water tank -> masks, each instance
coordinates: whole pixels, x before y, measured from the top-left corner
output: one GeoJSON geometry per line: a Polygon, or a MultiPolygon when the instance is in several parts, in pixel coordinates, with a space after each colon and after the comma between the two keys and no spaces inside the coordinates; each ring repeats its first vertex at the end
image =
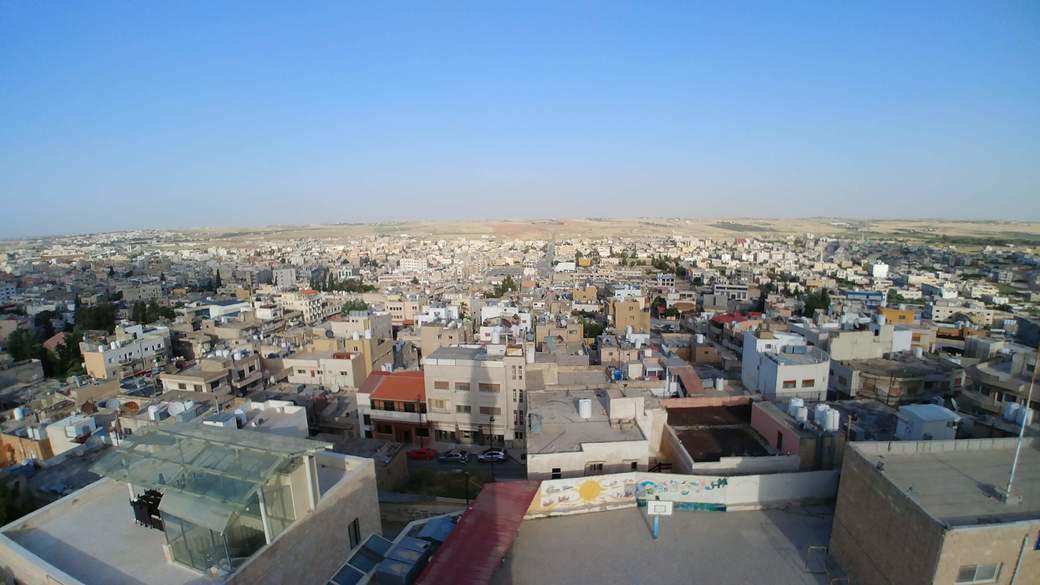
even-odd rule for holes
{"type": "Polygon", "coordinates": [[[831,409],[825,404],[817,404],[814,409],[813,422],[818,425],[822,426],[827,415],[827,411],[831,409]]]}
{"type": "Polygon", "coordinates": [[[579,416],[583,419],[591,419],[592,415],[592,400],[588,398],[583,398],[578,400],[578,410],[579,416]]]}
{"type": "Polygon", "coordinates": [[[372,339],[372,330],[370,329],[366,329],[364,333],[364,337],[367,341],[368,340],[372,339]]]}
{"type": "Polygon", "coordinates": [[[840,428],[840,415],[839,411],[833,409],[829,409],[826,414],[825,421],[823,426],[824,430],[829,432],[836,431],[840,428]]]}
{"type": "Polygon", "coordinates": [[[875,318],[877,325],[881,326],[885,325],[886,321],[886,317],[881,314],[877,314],[875,318]]]}
{"type": "Polygon", "coordinates": [[[725,383],[725,379],[720,377],[714,379],[714,388],[716,391],[720,391],[724,389],[725,383]]]}
{"type": "Polygon", "coordinates": [[[1027,426],[1032,423],[1033,413],[1032,409],[1024,407],[1016,409],[1015,416],[1015,423],[1020,426],[1027,426]]]}
{"type": "Polygon", "coordinates": [[[702,334],[696,334],[695,337],[695,342],[698,344],[703,344],[704,342],[704,335],[702,334]]]}
{"type": "Polygon", "coordinates": [[[790,400],[788,406],[788,414],[794,417],[798,410],[804,406],[804,400],[800,398],[795,397],[790,400]]]}
{"type": "Polygon", "coordinates": [[[14,409],[14,418],[16,421],[24,419],[27,413],[27,408],[23,406],[14,409]]]}
{"type": "Polygon", "coordinates": [[[110,349],[117,349],[119,348],[119,344],[118,341],[112,341],[110,344],[110,349]]]}
{"type": "Polygon", "coordinates": [[[802,406],[796,409],[795,415],[795,419],[799,422],[806,422],[808,418],[808,407],[802,406]]]}
{"type": "Polygon", "coordinates": [[[914,347],[913,352],[914,356],[919,359],[923,358],[923,348],[919,347],[914,347]]]}

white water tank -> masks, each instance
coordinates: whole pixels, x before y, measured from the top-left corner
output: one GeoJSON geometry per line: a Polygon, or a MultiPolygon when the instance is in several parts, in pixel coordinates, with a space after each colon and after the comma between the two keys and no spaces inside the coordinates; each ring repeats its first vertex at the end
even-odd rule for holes
{"type": "Polygon", "coordinates": [[[697,344],[703,344],[704,342],[704,335],[702,334],[696,334],[695,336],[695,340],[697,344]]]}
{"type": "Polygon", "coordinates": [[[804,406],[796,408],[795,419],[799,422],[806,422],[808,418],[808,408],[804,406]]]}
{"type": "Polygon", "coordinates": [[[718,391],[720,391],[724,389],[725,383],[725,379],[720,377],[719,378],[715,378],[714,383],[714,389],[718,391]]]}
{"type": "Polygon", "coordinates": [[[840,415],[839,411],[830,408],[827,412],[823,426],[824,430],[829,432],[836,431],[840,428],[840,415]]]}
{"type": "Polygon", "coordinates": [[[795,398],[790,399],[788,407],[788,414],[793,417],[798,411],[798,410],[804,406],[804,400],[800,398],[795,397],[795,398]]]}
{"type": "Polygon", "coordinates": [[[28,411],[26,407],[21,406],[14,409],[14,419],[17,421],[24,419],[28,411]]]}
{"type": "Polygon", "coordinates": [[[588,398],[582,398],[578,400],[578,410],[579,416],[583,419],[591,419],[592,415],[592,400],[588,398]]]}
{"type": "Polygon", "coordinates": [[[822,426],[828,411],[829,407],[825,404],[817,404],[814,409],[813,420],[814,423],[820,426],[822,426]]]}
{"type": "Polygon", "coordinates": [[[923,358],[923,348],[919,347],[914,347],[913,352],[914,356],[919,359],[923,358]]]}
{"type": "Polygon", "coordinates": [[[1032,409],[1026,407],[1022,407],[1017,409],[1015,415],[1015,423],[1020,426],[1027,426],[1032,423],[1033,413],[1032,409]]]}

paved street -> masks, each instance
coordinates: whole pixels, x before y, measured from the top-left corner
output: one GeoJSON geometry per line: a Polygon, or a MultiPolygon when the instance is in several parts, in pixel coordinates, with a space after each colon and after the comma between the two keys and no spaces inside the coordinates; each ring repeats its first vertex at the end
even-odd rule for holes
{"type": "MultiPolygon", "coordinates": [[[[475,456],[488,447],[477,445],[465,447],[470,453],[470,460],[468,464],[464,465],[457,463],[442,463],[436,460],[408,460],[408,467],[410,472],[425,469],[429,469],[442,471],[454,469],[466,469],[472,472],[492,473],[492,465],[487,463],[480,463],[475,456]]],[[[516,453],[507,452],[508,461],[494,464],[494,476],[498,479],[524,479],[526,475],[525,467],[517,458],[516,453]]],[[[453,446],[445,444],[438,444],[433,447],[440,453],[453,446]]]]}

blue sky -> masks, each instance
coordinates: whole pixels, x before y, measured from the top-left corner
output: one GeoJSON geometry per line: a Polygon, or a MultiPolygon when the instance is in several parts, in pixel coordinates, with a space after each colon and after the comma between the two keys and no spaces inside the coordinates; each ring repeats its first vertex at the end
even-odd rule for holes
{"type": "Polygon", "coordinates": [[[678,2],[467,3],[39,2],[0,0],[0,236],[154,227],[468,218],[606,216],[792,216],[937,217],[1040,220],[1040,4],[987,2],[751,3],[732,9],[678,2]]]}

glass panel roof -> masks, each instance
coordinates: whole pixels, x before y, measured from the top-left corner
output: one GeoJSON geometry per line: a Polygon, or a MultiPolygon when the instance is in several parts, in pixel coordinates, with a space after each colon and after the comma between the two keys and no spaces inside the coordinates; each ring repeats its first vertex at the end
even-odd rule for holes
{"type": "MultiPolygon", "coordinates": [[[[126,438],[120,446],[97,462],[93,468],[96,473],[140,487],[155,489],[165,494],[176,492],[181,502],[200,501],[200,507],[226,509],[228,517],[246,506],[255,492],[274,475],[297,457],[330,448],[330,444],[254,431],[206,426],[199,421],[147,427],[126,438]]],[[[212,518],[224,517],[222,513],[215,513],[212,518]]]]}

